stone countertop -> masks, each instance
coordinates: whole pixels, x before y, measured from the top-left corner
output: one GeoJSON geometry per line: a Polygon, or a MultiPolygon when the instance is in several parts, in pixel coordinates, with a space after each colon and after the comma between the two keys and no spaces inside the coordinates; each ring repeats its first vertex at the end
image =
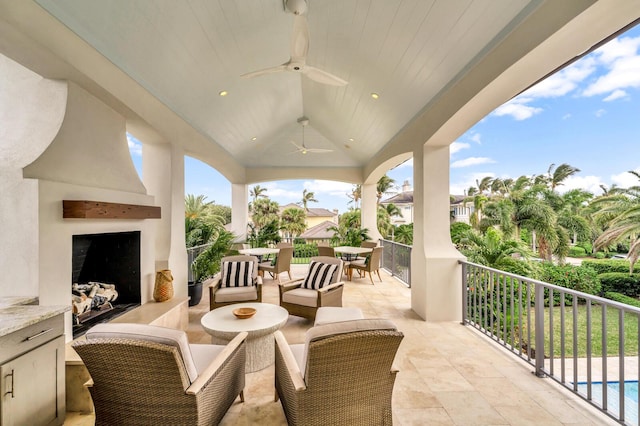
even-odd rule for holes
{"type": "Polygon", "coordinates": [[[0,297],[0,308],[11,306],[22,305],[38,305],[38,297],[14,296],[11,297],[0,297]]]}
{"type": "MultiPolygon", "coordinates": [[[[0,306],[0,337],[4,336],[44,320],[71,310],[71,306],[51,306],[29,305],[10,305],[0,306]]],[[[7,298],[0,298],[2,300],[7,298]]]]}

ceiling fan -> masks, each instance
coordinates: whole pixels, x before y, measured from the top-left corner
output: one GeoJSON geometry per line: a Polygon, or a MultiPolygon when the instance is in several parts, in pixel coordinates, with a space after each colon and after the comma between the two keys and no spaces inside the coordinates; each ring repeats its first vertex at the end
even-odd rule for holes
{"type": "Polygon", "coordinates": [[[300,117],[297,121],[302,127],[302,144],[300,145],[293,141],[290,142],[297,148],[289,154],[298,153],[304,154],[311,153],[329,153],[334,151],[332,149],[312,148],[307,148],[305,144],[304,134],[305,128],[309,123],[309,119],[306,117],[300,117]]]}
{"type": "Polygon", "coordinates": [[[294,22],[290,48],[290,57],[289,61],[277,66],[272,67],[248,73],[241,75],[241,78],[251,78],[267,74],[286,71],[298,72],[319,83],[336,86],[345,86],[348,82],[328,72],[306,64],[306,60],[309,46],[309,34],[307,18],[305,16],[307,8],[306,0],[284,0],[285,11],[286,10],[294,14],[294,22]]]}

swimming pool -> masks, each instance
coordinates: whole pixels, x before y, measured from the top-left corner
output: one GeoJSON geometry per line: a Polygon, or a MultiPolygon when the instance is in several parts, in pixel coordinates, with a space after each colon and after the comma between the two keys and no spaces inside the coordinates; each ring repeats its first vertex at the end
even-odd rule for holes
{"type": "MultiPolygon", "coordinates": [[[[625,413],[625,421],[630,424],[638,424],[638,381],[624,381],[625,413]]],[[[613,414],[619,414],[619,394],[620,382],[607,382],[607,394],[608,410],[613,414]]],[[[603,386],[602,382],[592,382],[592,400],[602,405],[602,390],[603,386]]],[[[578,382],[578,392],[586,397],[587,394],[587,382],[578,382]]]]}

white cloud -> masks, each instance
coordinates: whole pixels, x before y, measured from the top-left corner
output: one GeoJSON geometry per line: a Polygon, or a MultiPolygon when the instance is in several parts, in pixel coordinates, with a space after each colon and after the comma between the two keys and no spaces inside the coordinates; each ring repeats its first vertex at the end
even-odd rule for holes
{"type": "Polygon", "coordinates": [[[570,113],[565,114],[562,118],[564,120],[566,120],[572,117],[572,114],[570,113]]]}
{"type": "Polygon", "coordinates": [[[583,81],[596,70],[595,61],[591,58],[587,58],[576,62],[537,84],[522,95],[527,98],[550,98],[564,96],[577,88],[579,83],[583,81]]]}
{"type": "Polygon", "coordinates": [[[127,132],[127,140],[130,153],[133,156],[142,156],[142,145],[139,141],[129,134],[127,132]]]}
{"type": "Polygon", "coordinates": [[[474,142],[481,144],[481,135],[478,133],[473,133],[471,137],[469,138],[474,142]]]}
{"type": "Polygon", "coordinates": [[[594,114],[595,116],[599,118],[606,114],[606,110],[604,109],[598,109],[594,114]]]}
{"type": "MultiPolygon", "coordinates": [[[[620,187],[626,188],[637,185],[640,183],[637,177],[630,173],[626,172],[622,172],[622,173],[611,176],[611,181],[615,184],[620,187]]],[[[633,171],[640,172],[640,166],[633,171]]]]}
{"type": "Polygon", "coordinates": [[[470,144],[456,141],[450,144],[450,156],[464,149],[466,149],[470,148],[470,144]]]}
{"type": "Polygon", "coordinates": [[[498,116],[511,115],[515,120],[521,121],[529,118],[543,111],[543,108],[535,107],[525,104],[533,100],[529,98],[515,98],[499,107],[492,113],[498,116]]]}
{"type": "Polygon", "coordinates": [[[455,195],[461,195],[465,194],[469,187],[476,187],[476,180],[479,181],[488,176],[494,177],[496,173],[490,172],[479,172],[477,173],[473,173],[465,176],[463,181],[458,182],[454,183],[450,183],[450,194],[455,195]]]}
{"type": "Polygon", "coordinates": [[[490,158],[486,157],[470,157],[465,159],[456,161],[450,164],[450,168],[460,168],[473,166],[483,164],[495,163],[495,161],[490,158]]]}
{"type": "Polygon", "coordinates": [[[640,38],[621,37],[613,40],[596,51],[595,56],[599,62],[607,68],[608,72],[600,77],[583,91],[583,96],[591,96],[612,93],[625,88],[640,88],[640,56],[637,52],[640,45],[640,38]]]}
{"type": "Polygon", "coordinates": [[[628,97],[628,93],[623,90],[617,89],[612,93],[608,96],[603,99],[604,102],[608,102],[619,99],[628,97]]]}
{"type": "Polygon", "coordinates": [[[568,177],[562,184],[555,189],[560,193],[564,193],[570,190],[575,189],[581,189],[592,192],[597,195],[602,193],[600,186],[603,182],[601,178],[597,176],[574,176],[576,175],[568,177]]]}
{"type": "MultiPolygon", "coordinates": [[[[331,196],[335,196],[340,197],[347,199],[347,193],[350,193],[353,187],[353,184],[343,182],[323,180],[314,180],[310,181],[304,181],[303,187],[309,191],[314,192],[317,199],[320,194],[327,194],[331,196]]],[[[301,193],[298,197],[301,198],[301,193]]]]}

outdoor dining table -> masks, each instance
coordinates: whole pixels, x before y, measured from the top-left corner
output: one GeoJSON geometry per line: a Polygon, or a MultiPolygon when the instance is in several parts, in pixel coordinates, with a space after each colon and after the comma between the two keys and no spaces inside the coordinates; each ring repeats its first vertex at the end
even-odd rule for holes
{"type": "MultiPolygon", "coordinates": [[[[372,252],[372,248],[361,247],[343,246],[334,247],[334,252],[340,255],[341,259],[347,262],[349,262],[357,259],[358,255],[370,253],[372,252]]],[[[350,282],[352,279],[351,270],[347,268],[347,275],[350,282]]]]}
{"type": "Polygon", "coordinates": [[[277,248],[250,248],[246,249],[242,249],[237,252],[244,255],[255,256],[258,258],[258,262],[261,262],[263,256],[267,256],[273,254],[277,254],[280,250],[277,248]]]}

